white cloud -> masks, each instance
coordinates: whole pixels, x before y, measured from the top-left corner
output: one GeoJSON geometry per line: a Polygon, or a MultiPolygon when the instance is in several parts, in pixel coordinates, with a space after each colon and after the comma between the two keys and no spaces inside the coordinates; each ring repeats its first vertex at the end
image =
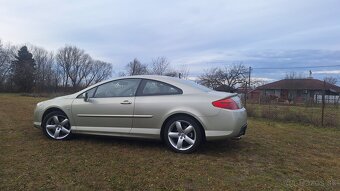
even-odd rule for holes
{"type": "Polygon", "coordinates": [[[314,71],[311,73],[316,74],[340,74],[340,70],[322,70],[318,71],[314,71]]]}
{"type": "Polygon", "coordinates": [[[257,81],[270,82],[277,80],[277,79],[270,78],[264,77],[254,77],[250,78],[254,81],[257,81]]]}
{"type": "MultiPolygon", "coordinates": [[[[191,76],[197,76],[209,67],[226,65],[236,61],[243,61],[245,65],[250,65],[254,67],[301,66],[308,66],[320,64],[339,63],[338,52],[331,52],[327,56],[321,51],[309,51],[310,49],[317,50],[340,50],[340,38],[339,11],[340,1],[336,0],[317,1],[313,0],[305,0],[290,2],[283,0],[270,1],[264,0],[253,1],[245,0],[234,1],[228,0],[185,0],[161,1],[151,0],[139,1],[135,0],[117,1],[105,0],[101,1],[85,0],[49,0],[13,1],[0,0],[0,38],[5,41],[22,44],[28,42],[54,51],[65,44],[73,44],[84,49],[95,58],[99,58],[113,63],[116,70],[122,70],[125,64],[136,57],[144,62],[149,62],[153,57],[167,56],[174,66],[188,64],[191,76]]],[[[274,71],[254,70],[254,74],[270,79],[282,78],[283,71],[274,71]]]]}

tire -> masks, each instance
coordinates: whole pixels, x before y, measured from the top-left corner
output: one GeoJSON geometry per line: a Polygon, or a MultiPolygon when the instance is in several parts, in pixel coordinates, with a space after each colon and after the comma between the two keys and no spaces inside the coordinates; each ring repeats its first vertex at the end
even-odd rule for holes
{"type": "Polygon", "coordinates": [[[52,112],[47,114],[44,118],[42,124],[42,130],[45,135],[49,138],[55,140],[62,140],[69,139],[71,136],[71,126],[68,118],[63,112],[59,111],[54,111],[52,112]]]}
{"type": "Polygon", "coordinates": [[[188,116],[178,116],[169,120],[165,125],[163,133],[163,139],[166,143],[169,148],[176,152],[181,153],[191,153],[198,149],[198,148],[201,144],[203,139],[202,135],[202,131],[200,125],[192,118],[188,116]]]}

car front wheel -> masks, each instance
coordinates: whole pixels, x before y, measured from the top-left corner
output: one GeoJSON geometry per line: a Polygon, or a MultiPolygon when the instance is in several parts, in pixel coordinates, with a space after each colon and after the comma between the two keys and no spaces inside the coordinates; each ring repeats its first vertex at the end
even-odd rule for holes
{"type": "Polygon", "coordinates": [[[49,138],[57,140],[61,140],[69,138],[71,134],[71,126],[69,120],[65,114],[62,112],[56,111],[48,114],[46,116],[43,121],[43,127],[42,129],[45,135],[49,138]]]}
{"type": "Polygon", "coordinates": [[[164,133],[163,137],[165,141],[169,148],[176,152],[183,153],[191,153],[197,149],[200,145],[202,141],[202,134],[201,129],[199,125],[196,121],[189,117],[185,116],[180,116],[172,119],[167,122],[165,126],[164,133]]]}

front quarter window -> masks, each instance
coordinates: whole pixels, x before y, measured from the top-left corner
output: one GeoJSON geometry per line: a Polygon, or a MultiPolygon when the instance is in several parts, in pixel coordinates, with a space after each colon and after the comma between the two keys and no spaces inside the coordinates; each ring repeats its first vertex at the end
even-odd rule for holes
{"type": "Polygon", "coordinates": [[[79,95],[77,98],[84,98],[85,97],[85,93],[88,93],[88,97],[90,98],[94,97],[94,94],[97,88],[98,87],[95,87],[79,95]]]}

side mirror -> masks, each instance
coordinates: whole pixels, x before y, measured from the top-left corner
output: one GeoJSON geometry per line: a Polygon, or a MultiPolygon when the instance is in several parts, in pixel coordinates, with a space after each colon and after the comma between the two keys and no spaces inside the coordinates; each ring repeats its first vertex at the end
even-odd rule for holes
{"type": "Polygon", "coordinates": [[[87,102],[89,101],[88,93],[86,92],[84,95],[84,101],[87,102]]]}

